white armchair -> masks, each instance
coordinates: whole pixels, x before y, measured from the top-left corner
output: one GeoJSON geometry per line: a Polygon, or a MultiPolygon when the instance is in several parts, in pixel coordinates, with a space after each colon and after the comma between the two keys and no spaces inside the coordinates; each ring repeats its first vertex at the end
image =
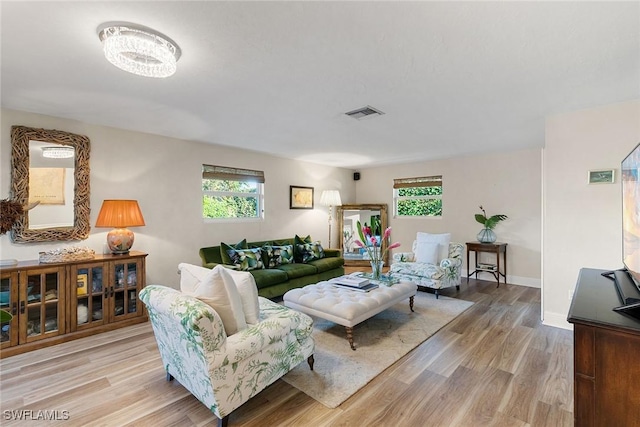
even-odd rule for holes
{"type": "Polygon", "coordinates": [[[306,359],[313,370],[314,341],[312,337],[312,319],[308,316],[260,297],[258,322],[228,337],[221,318],[213,308],[195,297],[164,286],[149,285],[140,294],[140,298],[147,307],[150,319],[168,380],[176,379],[218,417],[218,426],[226,426],[231,412],[306,359]]]}
{"type": "Polygon", "coordinates": [[[412,252],[406,252],[394,253],[393,258],[393,263],[390,268],[390,271],[393,276],[416,284],[419,286],[430,288],[435,290],[436,299],[439,295],[439,289],[455,286],[459,290],[461,279],[463,245],[459,243],[451,242],[447,244],[448,252],[438,251],[437,244],[431,253],[425,256],[423,248],[419,246],[418,240],[413,241],[412,252]]]}

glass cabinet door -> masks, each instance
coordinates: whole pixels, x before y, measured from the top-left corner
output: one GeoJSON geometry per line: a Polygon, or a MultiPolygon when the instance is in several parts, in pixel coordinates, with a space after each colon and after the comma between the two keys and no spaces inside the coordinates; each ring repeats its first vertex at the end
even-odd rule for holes
{"type": "Polygon", "coordinates": [[[114,263],[113,289],[112,298],[113,296],[112,315],[114,320],[122,319],[138,315],[138,306],[137,302],[138,294],[138,286],[140,279],[141,270],[139,262],[131,261],[132,262],[114,263]]]}
{"type": "Polygon", "coordinates": [[[65,333],[64,314],[64,273],[62,269],[52,268],[25,272],[26,280],[21,280],[20,295],[21,338],[20,342],[28,342],[65,333]]]}
{"type": "Polygon", "coordinates": [[[71,326],[72,330],[76,330],[100,325],[105,323],[105,311],[108,295],[108,291],[105,264],[94,264],[80,265],[72,269],[71,281],[76,284],[71,288],[71,300],[76,302],[72,305],[71,320],[71,326]]]}
{"type": "Polygon", "coordinates": [[[0,348],[3,348],[15,345],[18,343],[18,286],[18,275],[15,271],[10,273],[2,273],[0,277],[0,308],[13,315],[13,320],[6,322],[0,323],[0,348]]]}

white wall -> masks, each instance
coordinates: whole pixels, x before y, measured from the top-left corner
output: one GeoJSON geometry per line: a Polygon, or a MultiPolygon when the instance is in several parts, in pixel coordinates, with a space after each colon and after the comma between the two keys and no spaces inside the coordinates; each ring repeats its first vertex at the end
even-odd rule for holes
{"type": "MultiPolygon", "coordinates": [[[[507,273],[509,283],[540,287],[541,272],[541,149],[529,149],[524,150],[475,156],[372,168],[361,170],[361,180],[356,183],[357,203],[386,203],[389,208],[389,222],[393,229],[392,240],[401,242],[400,251],[410,251],[417,231],[437,233],[452,232],[452,240],[463,243],[476,240],[476,236],[482,227],[474,218],[475,213],[480,213],[479,204],[484,207],[488,215],[505,214],[510,218],[499,224],[495,230],[499,241],[508,243],[507,273]],[[393,218],[393,178],[443,175],[443,216],[439,218],[393,218]]],[[[495,255],[483,253],[483,259],[495,261],[495,255]]],[[[479,278],[491,279],[490,274],[484,273],[479,278]]],[[[466,255],[463,265],[466,271],[466,255]]]]}
{"type": "Polygon", "coordinates": [[[555,326],[570,328],[566,320],[570,304],[570,297],[575,286],[579,270],[584,267],[607,269],[617,269],[622,267],[622,237],[621,188],[619,178],[621,160],[640,142],[640,100],[623,103],[548,117],[546,123],[546,140],[544,152],[544,202],[543,311],[544,323],[555,326]],[[614,184],[587,185],[587,175],[589,170],[614,168],[617,176],[614,184]]]}
{"type": "MultiPolygon", "coordinates": [[[[218,245],[221,241],[236,242],[246,237],[251,240],[291,237],[295,234],[308,234],[326,244],[328,237],[328,208],[318,204],[323,189],[339,189],[344,203],[355,203],[355,187],[351,170],[331,167],[285,159],[254,152],[104,127],[58,118],[2,109],[0,132],[0,198],[10,197],[10,126],[17,125],[63,130],[88,136],[91,142],[91,225],[95,223],[103,199],[138,199],[147,226],[132,228],[136,238],[133,249],[149,253],[147,260],[147,283],[160,283],[175,287],[178,283],[176,268],[179,262],[201,263],[197,250],[204,246],[218,245]],[[204,223],[201,217],[201,167],[203,163],[264,170],[266,183],[265,200],[265,220],[232,224],[204,223]],[[315,187],[315,210],[289,210],[289,189],[290,185],[315,187]]],[[[38,259],[38,252],[68,246],[87,246],[101,254],[109,228],[93,228],[87,241],[38,244],[16,244],[11,242],[8,234],[0,236],[0,258],[38,259]]],[[[337,242],[337,229],[333,227],[332,242],[337,242]]]]}

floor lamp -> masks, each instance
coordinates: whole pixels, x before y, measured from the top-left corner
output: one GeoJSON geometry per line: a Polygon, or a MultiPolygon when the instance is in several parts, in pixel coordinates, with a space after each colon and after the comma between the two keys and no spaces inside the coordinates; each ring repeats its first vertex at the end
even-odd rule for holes
{"type": "Polygon", "coordinates": [[[320,204],[329,207],[329,215],[328,219],[329,227],[329,233],[328,248],[331,248],[331,234],[332,214],[332,210],[333,206],[342,206],[339,190],[324,190],[321,195],[320,204]]]}

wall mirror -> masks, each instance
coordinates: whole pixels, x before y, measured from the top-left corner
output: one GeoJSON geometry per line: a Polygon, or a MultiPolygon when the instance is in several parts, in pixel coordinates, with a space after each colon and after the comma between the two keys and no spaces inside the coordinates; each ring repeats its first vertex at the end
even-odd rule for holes
{"type": "MultiPolygon", "coordinates": [[[[355,240],[360,240],[358,236],[357,225],[358,220],[363,225],[372,226],[373,234],[380,237],[387,227],[387,204],[354,204],[352,205],[344,205],[337,207],[337,215],[340,247],[342,248],[346,266],[370,266],[368,256],[364,248],[360,248],[354,244],[355,240]]],[[[388,253],[384,260],[388,267],[388,253]]]]}
{"type": "Polygon", "coordinates": [[[11,134],[12,138],[11,179],[11,198],[25,207],[34,206],[19,217],[11,232],[12,241],[19,243],[78,240],[87,239],[90,229],[90,171],[89,160],[90,146],[88,137],[61,131],[32,128],[21,126],[13,126],[11,134]]]}

